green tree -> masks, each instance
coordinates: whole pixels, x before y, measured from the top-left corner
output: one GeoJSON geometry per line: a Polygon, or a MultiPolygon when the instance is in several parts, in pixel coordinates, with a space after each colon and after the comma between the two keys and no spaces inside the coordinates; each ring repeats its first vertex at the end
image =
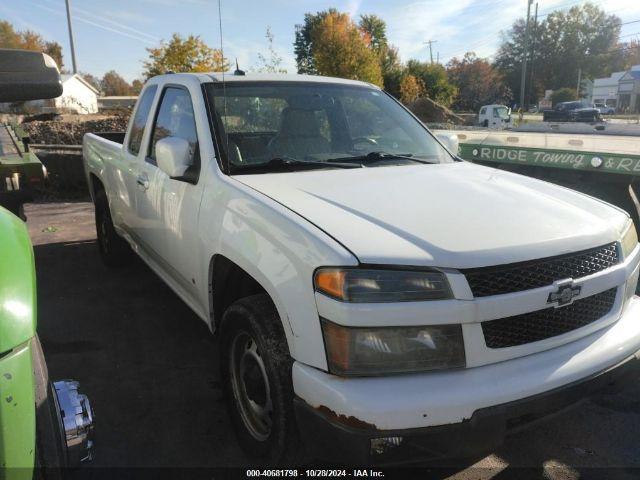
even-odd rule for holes
{"type": "Polygon", "coordinates": [[[376,53],[378,57],[383,78],[384,85],[384,89],[398,97],[400,94],[399,88],[402,77],[402,68],[397,47],[389,44],[386,32],[386,21],[375,15],[361,15],[359,23],[359,27],[364,34],[369,45],[376,53]]]}
{"type": "Polygon", "coordinates": [[[449,80],[458,89],[458,95],[453,105],[458,109],[475,111],[483,105],[508,102],[511,97],[511,93],[504,81],[502,74],[495,69],[486,59],[478,58],[474,52],[467,52],[462,59],[454,58],[447,64],[447,72],[449,80]]]}
{"type": "Polygon", "coordinates": [[[360,16],[359,27],[365,34],[367,42],[375,51],[380,52],[388,46],[388,42],[386,32],[386,22],[376,15],[369,14],[360,16]]]}
{"type": "Polygon", "coordinates": [[[446,70],[442,65],[434,63],[422,62],[412,59],[407,62],[405,73],[414,76],[422,81],[425,87],[426,96],[439,103],[445,106],[449,106],[457,96],[457,89],[448,79],[446,70]]]}
{"type": "MultiPolygon", "coordinates": [[[[533,94],[531,100],[535,101],[546,89],[556,89],[576,85],[579,69],[583,78],[593,78],[607,76],[618,68],[620,63],[616,50],[620,29],[620,20],[617,16],[608,14],[603,10],[591,3],[571,7],[567,12],[555,11],[546,16],[544,20],[532,28],[531,46],[536,45],[532,58],[534,65],[533,94]]],[[[512,92],[519,92],[523,56],[524,52],[525,21],[519,18],[505,34],[495,61],[495,66],[503,73],[506,82],[512,92]]]]}
{"type": "Polygon", "coordinates": [[[332,12],[316,24],[311,32],[314,66],[318,74],[360,80],[382,86],[383,82],[381,70],[376,53],[368,46],[362,33],[350,18],[348,14],[332,12]]]}
{"type": "Polygon", "coordinates": [[[54,41],[47,41],[43,39],[41,35],[29,30],[21,31],[17,31],[10,22],[4,21],[0,21],[0,48],[20,49],[44,52],[52,57],[61,70],[63,66],[62,48],[60,44],[54,41]]]}
{"type": "Polygon", "coordinates": [[[319,12],[315,14],[310,13],[306,13],[302,24],[296,25],[295,30],[294,52],[298,69],[298,73],[303,74],[318,74],[315,64],[313,49],[312,32],[316,26],[329,15],[333,15],[339,13],[334,7],[327,10],[319,12]]]}
{"type": "Polygon", "coordinates": [[[176,73],[187,72],[199,72],[226,71],[230,67],[227,59],[223,57],[221,50],[209,47],[199,36],[190,35],[185,38],[175,32],[169,42],[162,42],[159,47],[148,48],[149,58],[144,64],[144,76],[148,78],[171,71],[176,73]]]}
{"type": "Polygon", "coordinates": [[[268,25],[265,36],[268,44],[268,51],[267,55],[258,52],[258,58],[260,65],[257,70],[258,72],[267,73],[287,73],[287,70],[282,67],[282,57],[277,52],[274,47],[274,36],[271,29],[268,25]]]}
{"type": "Polygon", "coordinates": [[[552,93],[551,97],[552,105],[554,106],[558,103],[577,100],[578,98],[575,88],[569,88],[565,87],[557,90],[552,93]]]}

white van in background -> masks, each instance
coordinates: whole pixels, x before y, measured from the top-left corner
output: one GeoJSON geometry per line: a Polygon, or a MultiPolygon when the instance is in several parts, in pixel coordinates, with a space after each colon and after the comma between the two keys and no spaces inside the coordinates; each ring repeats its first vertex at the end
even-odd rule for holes
{"type": "Polygon", "coordinates": [[[496,129],[506,129],[511,123],[511,110],[509,107],[502,105],[495,104],[493,105],[488,105],[481,107],[478,116],[478,122],[480,126],[496,129]]]}

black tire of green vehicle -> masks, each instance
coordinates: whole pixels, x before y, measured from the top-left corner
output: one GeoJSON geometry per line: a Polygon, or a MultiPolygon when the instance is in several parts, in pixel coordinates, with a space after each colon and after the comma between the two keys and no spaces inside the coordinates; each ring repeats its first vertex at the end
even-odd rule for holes
{"type": "Polygon", "coordinates": [[[260,463],[270,465],[295,465],[302,461],[302,449],[299,439],[293,406],[292,363],[281,321],[273,303],[266,293],[239,299],[227,309],[221,322],[220,363],[221,377],[226,401],[239,443],[244,451],[260,463]],[[243,334],[249,335],[255,342],[267,374],[273,411],[271,416],[272,424],[267,439],[257,440],[243,420],[242,408],[232,385],[232,360],[234,339],[243,334]]]}
{"type": "Polygon", "coordinates": [[[131,259],[131,249],[127,242],[117,234],[113,224],[108,201],[104,190],[101,190],[96,193],[95,204],[95,218],[97,234],[97,241],[101,258],[104,264],[109,267],[119,267],[125,265],[131,259]]]}

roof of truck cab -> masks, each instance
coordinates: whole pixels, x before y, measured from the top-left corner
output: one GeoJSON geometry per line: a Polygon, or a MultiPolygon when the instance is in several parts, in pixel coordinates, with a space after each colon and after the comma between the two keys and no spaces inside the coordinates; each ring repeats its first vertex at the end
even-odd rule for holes
{"type": "MultiPolygon", "coordinates": [[[[253,81],[272,82],[304,82],[327,83],[353,85],[378,87],[372,84],[362,81],[339,78],[313,75],[293,74],[277,74],[267,73],[263,74],[255,73],[247,73],[244,75],[236,75],[233,73],[224,73],[224,80],[226,83],[237,82],[249,82],[253,81]]],[[[223,82],[223,74],[219,72],[203,74],[208,77],[205,81],[223,82]]]]}

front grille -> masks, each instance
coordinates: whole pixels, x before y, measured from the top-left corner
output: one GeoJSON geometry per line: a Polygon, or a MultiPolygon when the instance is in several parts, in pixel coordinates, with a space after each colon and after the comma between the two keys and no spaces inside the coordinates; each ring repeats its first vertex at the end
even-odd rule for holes
{"type": "Polygon", "coordinates": [[[602,271],[617,264],[619,259],[616,243],[612,243],[604,246],[570,254],[542,259],[483,268],[462,270],[466,277],[475,298],[510,293],[547,286],[558,280],[570,278],[579,278],[602,271]]]}
{"type": "Polygon", "coordinates": [[[577,300],[569,306],[558,308],[549,308],[525,314],[494,320],[486,321],[481,323],[486,345],[490,348],[502,348],[526,344],[560,335],[582,327],[600,319],[609,313],[614,305],[617,289],[613,288],[599,294],[577,300]]]}

